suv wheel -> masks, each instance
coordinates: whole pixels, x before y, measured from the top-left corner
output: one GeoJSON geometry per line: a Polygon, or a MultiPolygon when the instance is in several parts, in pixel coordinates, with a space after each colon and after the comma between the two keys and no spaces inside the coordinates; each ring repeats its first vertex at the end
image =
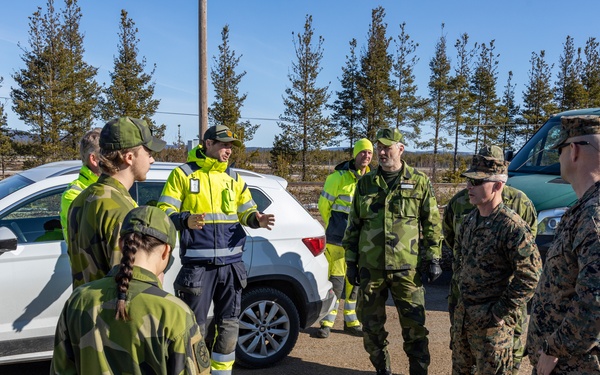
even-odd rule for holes
{"type": "Polygon", "coordinates": [[[242,366],[250,368],[258,368],[270,366],[288,355],[296,343],[299,332],[299,316],[297,308],[289,297],[278,289],[262,287],[243,293],[242,298],[242,312],[239,319],[239,336],[236,351],[236,363],[242,366]]]}

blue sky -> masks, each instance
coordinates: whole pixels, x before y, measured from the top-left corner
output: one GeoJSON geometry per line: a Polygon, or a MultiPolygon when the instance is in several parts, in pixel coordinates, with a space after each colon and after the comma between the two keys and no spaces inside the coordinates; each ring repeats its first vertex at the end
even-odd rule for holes
{"type": "MultiPolygon", "coordinates": [[[[340,89],[338,79],[349,52],[349,41],[356,37],[360,50],[365,47],[372,9],[380,5],[385,8],[389,36],[396,37],[399,33],[399,24],[406,22],[406,31],[419,46],[416,52],[420,59],[415,71],[420,96],[428,96],[427,85],[430,73],[428,65],[441,34],[441,24],[445,23],[449,57],[453,60],[455,55],[454,43],[461,34],[468,33],[471,42],[488,43],[494,38],[500,63],[498,70],[498,94],[502,93],[509,69],[513,71],[518,102],[527,82],[531,53],[545,49],[548,63],[557,65],[567,35],[572,35],[577,47],[583,47],[590,36],[600,39],[600,2],[593,0],[574,0],[568,3],[554,0],[513,0],[497,1],[475,0],[380,0],[208,0],[208,63],[210,68],[218,51],[221,29],[227,23],[230,27],[230,45],[241,58],[238,72],[247,71],[240,85],[240,91],[249,94],[241,113],[244,118],[261,125],[254,138],[247,146],[270,147],[279,129],[275,121],[283,111],[283,93],[289,85],[288,75],[295,57],[291,32],[302,33],[307,13],[312,15],[315,34],[324,37],[322,68],[318,83],[322,86],[329,84],[332,93],[340,89]]],[[[117,37],[121,9],[126,9],[139,30],[139,53],[146,58],[148,72],[155,63],[156,98],[162,101],[154,120],[167,124],[166,139],[169,143],[176,141],[179,124],[183,140],[196,138],[198,131],[198,1],[191,0],[78,0],[83,14],[81,29],[85,35],[86,61],[99,69],[98,82],[109,84],[118,42],[117,37]]],[[[22,0],[3,2],[0,29],[0,76],[4,78],[0,92],[11,128],[28,129],[11,110],[10,89],[15,84],[10,75],[23,67],[21,46],[28,48],[28,17],[40,6],[46,8],[45,0],[22,0]]],[[[214,98],[209,78],[209,105],[214,98]]],[[[55,0],[55,7],[62,8],[63,0],[55,0]]]]}

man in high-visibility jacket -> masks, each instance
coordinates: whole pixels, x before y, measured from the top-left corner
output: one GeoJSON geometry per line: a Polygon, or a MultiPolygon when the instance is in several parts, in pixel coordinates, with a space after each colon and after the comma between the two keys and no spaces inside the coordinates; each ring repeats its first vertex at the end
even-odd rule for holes
{"type": "Polygon", "coordinates": [[[242,226],[271,229],[274,224],[274,214],[260,214],[246,184],[239,174],[227,167],[233,146],[240,147],[241,143],[225,125],[218,125],[210,128],[204,134],[202,147],[198,147],[195,155],[186,163],[174,169],[167,180],[158,204],[169,216],[180,233],[180,255],[182,267],[175,281],[175,291],[193,310],[204,337],[209,340],[208,345],[212,349],[211,360],[211,375],[232,374],[239,328],[238,318],[241,311],[241,292],[248,280],[242,257],[242,253],[246,235],[242,226]],[[210,337],[206,337],[208,311],[212,301],[216,334],[213,342],[210,337]]]}
{"type": "Polygon", "coordinates": [[[321,322],[321,326],[317,333],[317,337],[328,338],[338,312],[339,304],[345,284],[344,309],[344,331],[356,336],[363,336],[356,314],[357,287],[347,282],[345,277],[346,271],[345,251],[341,244],[347,224],[348,216],[357,181],[366,173],[370,171],[369,164],[372,160],[373,146],[369,139],[363,138],[356,142],[353,149],[353,159],[341,163],[335,167],[335,171],[327,177],[318,202],[318,207],[326,227],[327,246],[325,254],[329,264],[329,279],[332,283],[337,300],[333,308],[321,322]]]}
{"type": "Polygon", "coordinates": [[[65,241],[67,241],[67,226],[68,222],[67,218],[69,208],[73,200],[86,188],[93,183],[97,181],[100,174],[99,159],[100,148],[99,143],[101,128],[94,128],[86,133],[79,142],[79,150],[83,165],[82,165],[77,179],[71,182],[61,197],[61,204],[60,221],[65,241]]]}

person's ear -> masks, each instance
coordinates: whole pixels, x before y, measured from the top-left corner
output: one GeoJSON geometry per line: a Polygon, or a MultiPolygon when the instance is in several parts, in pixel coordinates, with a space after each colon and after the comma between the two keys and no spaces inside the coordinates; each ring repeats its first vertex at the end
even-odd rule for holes
{"type": "Polygon", "coordinates": [[[171,246],[168,244],[164,244],[164,247],[161,255],[161,259],[165,260],[166,259],[170,256],[171,250],[171,246]]]}

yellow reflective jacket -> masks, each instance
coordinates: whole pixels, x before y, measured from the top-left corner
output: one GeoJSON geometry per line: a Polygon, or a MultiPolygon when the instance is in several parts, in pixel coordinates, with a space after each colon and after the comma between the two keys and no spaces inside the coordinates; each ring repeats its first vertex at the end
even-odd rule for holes
{"type": "Polygon", "coordinates": [[[228,264],[241,261],[246,235],[241,225],[257,228],[259,223],[255,219],[257,207],[246,184],[238,173],[227,167],[227,163],[205,156],[200,149],[196,154],[197,158],[174,169],[170,175],[163,189],[158,206],[166,212],[180,232],[180,255],[182,264],[228,264]],[[201,214],[206,213],[204,228],[197,230],[192,230],[187,227],[187,219],[190,214],[201,214]]]}

